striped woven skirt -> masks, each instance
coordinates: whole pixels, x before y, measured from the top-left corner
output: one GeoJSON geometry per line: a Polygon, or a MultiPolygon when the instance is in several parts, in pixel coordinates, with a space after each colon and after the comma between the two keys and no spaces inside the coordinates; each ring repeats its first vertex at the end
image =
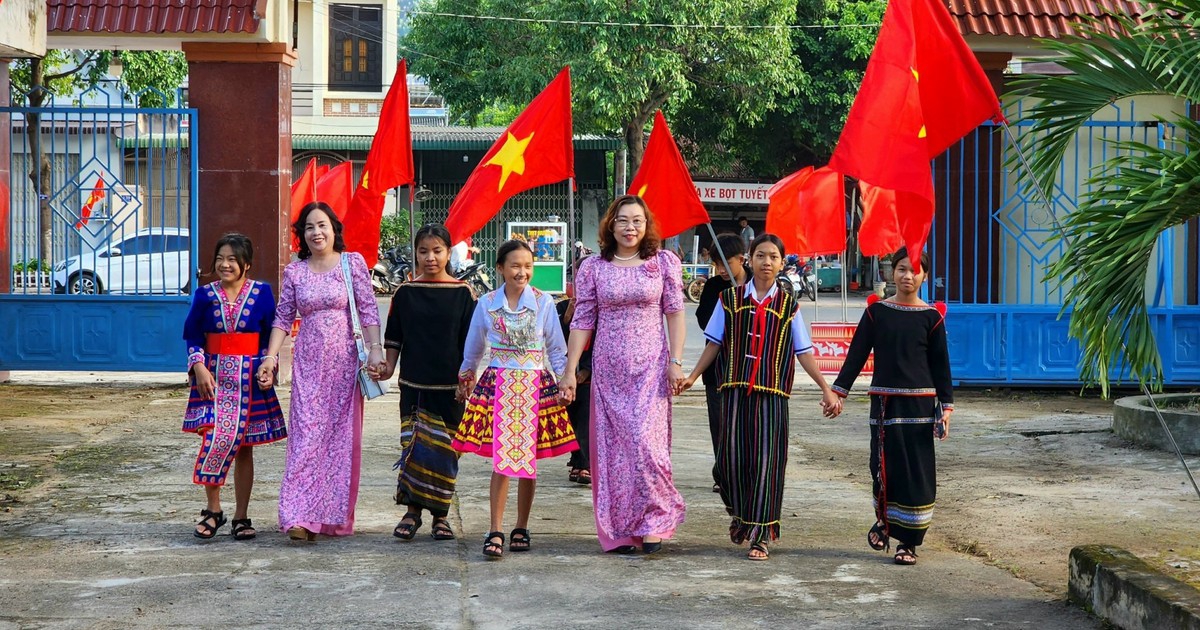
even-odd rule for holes
{"type": "Polygon", "coordinates": [[[453,440],[453,448],[461,452],[472,452],[492,459],[494,472],[511,477],[536,478],[536,460],[561,455],[578,449],[576,438],[565,407],[559,402],[558,391],[553,375],[547,370],[531,370],[488,367],[480,377],[466,406],[462,422],[453,440]]]}
{"type": "Polygon", "coordinates": [[[725,419],[719,434],[716,457],[716,474],[722,500],[731,516],[730,538],[735,544],[773,541],[779,537],[788,443],[788,425],[787,398],[779,395],[749,392],[746,388],[736,387],[721,390],[725,419]]]}
{"type": "Polygon", "coordinates": [[[933,429],[935,417],[940,417],[940,408],[935,398],[872,394],[870,417],[871,443],[870,469],[873,480],[873,503],[877,520],[885,523],[887,535],[908,546],[920,546],[932,519],[936,494],[936,473],[933,429]]]}
{"type": "Polygon", "coordinates": [[[428,509],[435,516],[444,516],[448,513],[455,488],[458,469],[458,453],[451,447],[451,437],[459,425],[463,408],[462,404],[456,401],[454,390],[422,389],[401,385],[401,457],[394,467],[399,471],[395,496],[397,504],[418,506],[428,509]]]}

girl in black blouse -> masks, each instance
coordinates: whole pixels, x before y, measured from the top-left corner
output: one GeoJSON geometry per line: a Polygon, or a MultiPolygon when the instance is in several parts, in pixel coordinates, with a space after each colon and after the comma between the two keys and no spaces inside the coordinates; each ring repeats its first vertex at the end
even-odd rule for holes
{"type": "Polygon", "coordinates": [[[920,255],[920,272],[915,269],[906,249],[902,248],[892,256],[897,296],[868,305],[858,326],[833,390],[845,397],[874,350],[874,370],[870,388],[871,464],[876,522],[867,535],[869,545],[878,551],[889,547],[890,537],[898,540],[895,564],[915,565],[918,548],[932,520],[936,491],[934,437],[944,440],[948,436],[953,396],[943,313],[918,297],[930,263],[926,254],[920,255]]]}

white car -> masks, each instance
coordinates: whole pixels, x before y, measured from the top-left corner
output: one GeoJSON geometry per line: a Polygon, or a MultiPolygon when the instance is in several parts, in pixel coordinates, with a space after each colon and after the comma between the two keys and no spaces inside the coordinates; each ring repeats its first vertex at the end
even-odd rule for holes
{"type": "Polygon", "coordinates": [[[176,295],[190,291],[190,234],[186,228],[146,228],[112,242],[109,246],[68,258],[53,267],[52,279],[55,292],[75,294],[100,294],[98,293],[176,295]]]}

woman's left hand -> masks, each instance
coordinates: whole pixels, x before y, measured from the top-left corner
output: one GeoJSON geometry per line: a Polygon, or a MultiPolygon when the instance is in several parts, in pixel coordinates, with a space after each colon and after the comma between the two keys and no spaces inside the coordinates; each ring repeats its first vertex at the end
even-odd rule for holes
{"type": "Polygon", "coordinates": [[[369,351],[366,366],[373,379],[377,380],[386,368],[386,361],[383,352],[377,346],[369,351]]]}
{"type": "Polygon", "coordinates": [[[669,367],[669,377],[671,385],[671,390],[674,395],[680,395],[684,390],[684,384],[686,380],[681,367],[675,363],[671,363],[669,367]]]}
{"type": "Polygon", "coordinates": [[[938,421],[941,426],[939,440],[943,441],[948,438],[950,427],[950,418],[953,411],[952,409],[943,409],[941,420],[938,421]]]}

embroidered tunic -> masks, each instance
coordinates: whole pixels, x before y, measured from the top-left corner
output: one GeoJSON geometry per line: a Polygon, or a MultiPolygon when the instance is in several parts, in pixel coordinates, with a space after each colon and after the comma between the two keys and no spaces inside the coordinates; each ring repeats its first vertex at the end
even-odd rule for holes
{"type": "Polygon", "coordinates": [[[203,434],[202,445],[194,468],[193,483],[221,487],[240,446],[264,444],[284,439],[287,435],[281,408],[273,388],[263,391],[258,386],[255,375],[266,350],[275,313],[275,302],[270,285],[247,279],[236,297],[230,299],[216,282],[199,287],[194,293],[191,307],[185,320],[183,336],[188,346],[188,370],[202,363],[213,376],[216,384],[213,401],[201,398],[193,378],[182,431],[203,434]]]}
{"type": "Polygon", "coordinates": [[[576,450],[578,446],[565,408],[559,403],[555,374],[562,374],[566,364],[566,345],[551,296],[530,286],[525,286],[515,309],[510,308],[502,286],[480,299],[473,316],[459,378],[472,378],[485,350],[491,349],[488,365],[473,391],[452,446],[460,452],[473,452],[492,459],[495,473],[522,478],[536,478],[536,460],[576,450]],[[545,368],[547,358],[554,371],[554,375],[545,368]]]}
{"type": "Polygon", "coordinates": [[[888,535],[907,545],[920,545],[932,519],[936,494],[936,473],[933,427],[944,409],[953,409],[952,384],[944,318],[934,307],[926,305],[904,305],[881,300],[868,306],[859,323],[839,375],[832,387],[840,396],[846,396],[869,356],[874,350],[874,372],[868,392],[871,398],[869,423],[872,427],[870,468],[873,478],[873,496],[877,519],[884,523],[888,535]]]}
{"type": "Polygon", "coordinates": [[[779,538],[789,430],[788,401],[793,383],[795,356],[813,352],[811,339],[796,300],[773,284],[761,300],[756,299],[752,281],[742,287],[732,287],[723,292],[704,332],[710,343],[720,344],[727,358],[721,384],[723,420],[717,442],[715,474],[721,497],[731,517],[729,536],[735,544],[768,542],[779,538]]]}

